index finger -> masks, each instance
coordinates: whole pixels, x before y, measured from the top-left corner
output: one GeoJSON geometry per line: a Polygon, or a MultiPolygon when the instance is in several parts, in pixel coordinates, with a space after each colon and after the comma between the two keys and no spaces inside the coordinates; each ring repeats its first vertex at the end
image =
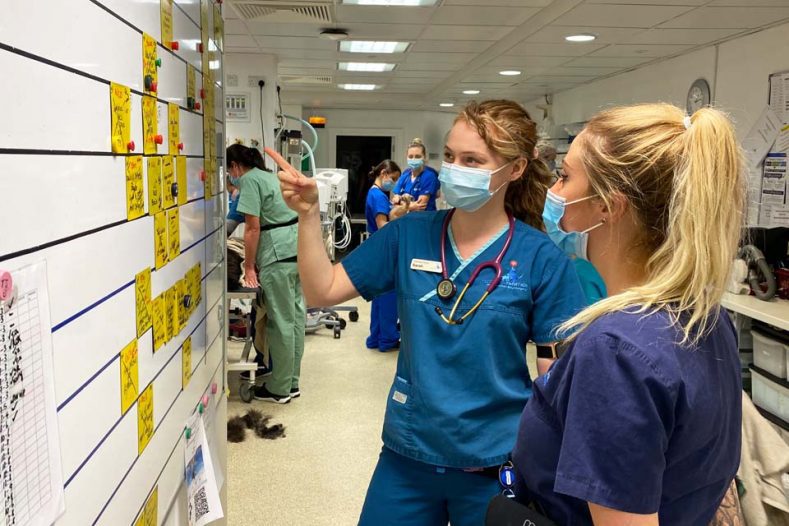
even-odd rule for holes
{"type": "Polygon", "coordinates": [[[283,170],[297,177],[301,175],[299,171],[294,168],[291,164],[276,151],[270,148],[264,147],[264,152],[274,159],[275,163],[283,170]]]}

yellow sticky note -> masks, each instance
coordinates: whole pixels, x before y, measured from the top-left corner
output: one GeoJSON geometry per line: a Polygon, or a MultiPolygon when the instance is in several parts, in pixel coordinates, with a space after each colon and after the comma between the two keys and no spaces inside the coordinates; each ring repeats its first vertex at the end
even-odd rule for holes
{"type": "Polygon", "coordinates": [[[135,276],[135,294],[136,314],[137,336],[138,338],[152,326],[151,309],[151,271],[149,267],[135,276]]]}
{"type": "Polygon", "coordinates": [[[157,114],[157,102],[154,97],[146,96],[142,96],[142,103],[143,127],[143,153],[146,155],[155,155],[157,152],[157,141],[161,142],[161,137],[158,133],[157,114]]]}
{"type": "Polygon", "coordinates": [[[156,156],[147,158],[147,170],[148,186],[149,204],[148,213],[152,216],[158,213],[162,210],[162,180],[161,157],[156,156]]]}
{"type": "Polygon", "coordinates": [[[172,103],[168,103],[168,135],[169,155],[177,155],[180,150],[178,146],[180,142],[179,133],[179,105],[172,103]]]}
{"type": "Polygon", "coordinates": [[[165,294],[162,294],[152,301],[153,344],[154,352],[160,349],[167,341],[166,322],[166,303],[165,294]]]}
{"type": "Polygon", "coordinates": [[[192,374],[192,363],[191,356],[192,352],[191,337],[189,337],[183,342],[182,353],[182,385],[183,389],[186,389],[192,374]]]}
{"type": "Polygon", "coordinates": [[[182,279],[175,283],[175,287],[177,292],[177,320],[178,324],[177,327],[179,332],[183,330],[186,324],[188,317],[188,309],[185,303],[185,296],[187,295],[186,288],[186,279],[182,279]]]}
{"type": "Polygon", "coordinates": [[[177,292],[174,286],[164,292],[165,300],[165,316],[166,338],[168,342],[177,334],[177,292]]]}
{"type": "Polygon", "coordinates": [[[173,191],[178,192],[173,185],[176,183],[174,170],[173,157],[169,156],[164,156],[162,159],[162,205],[165,210],[174,207],[176,204],[176,197],[173,191]]]}
{"type": "Polygon", "coordinates": [[[127,220],[132,220],[140,217],[145,214],[145,203],[142,160],[142,156],[130,156],[125,159],[126,190],[127,220]]]}
{"type": "Polygon", "coordinates": [[[140,395],[138,401],[138,454],[142,454],[149,442],[154,432],[153,403],[153,384],[150,384],[140,395]]]}
{"type": "Polygon", "coordinates": [[[191,64],[187,64],[187,107],[191,110],[195,110],[196,94],[196,88],[195,69],[191,64]]]}
{"type": "Polygon", "coordinates": [[[111,129],[112,153],[129,153],[129,145],[131,141],[130,131],[131,125],[131,96],[130,88],[113,82],[110,83],[111,106],[111,129]]]}
{"type": "Polygon", "coordinates": [[[134,526],[158,526],[158,486],[156,486],[146,501],[144,506],[134,526]]]}
{"type": "Polygon", "coordinates": [[[176,177],[178,189],[178,205],[181,206],[187,203],[188,197],[187,161],[185,156],[176,156],[176,177]]]}
{"type": "Polygon", "coordinates": [[[136,339],[123,348],[120,354],[120,379],[121,401],[121,414],[125,414],[137,398],[139,381],[138,372],[138,347],[136,339]]]}
{"type": "Polygon", "coordinates": [[[143,54],[143,84],[144,92],[150,94],[155,94],[157,91],[158,76],[157,65],[157,42],[153,37],[143,32],[142,38],[143,54]]]}
{"type": "Polygon", "coordinates": [[[168,238],[168,260],[171,261],[180,255],[180,222],[179,209],[175,208],[167,211],[168,238]]]}
{"type": "Polygon", "coordinates": [[[169,251],[167,235],[167,216],[166,212],[160,212],[154,216],[154,236],[155,262],[157,270],[162,268],[168,261],[168,249],[169,251]]]}
{"type": "Polygon", "coordinates": [[[173,31],[173,0],[161,0],[160,4],[161,20],[161,40],[164,46],[172,49],[173,31]]]}
{"type": "Polygon", "coordinates": [[[201,264],[199,262],[196,266],[196,279],[195,284],[196,288],[194,292],[194,299],[195,297],[194,304],[196,305],[200,304],[202,300],[202,277],[203,277],[201,264]]]}
{"type": "Polygon", "coordinates": [[[200,10],[201,40],[206,48],[207,50],[207,43],[209,36],[209,18],[210,0],[200,0],[200,10]]]}
{"type": "Polygon", "coordinates": [[[214,40],[220,50],[223,49],[223,33],[224,35],[223,21],[219,5],[215,4],[214,7],[214,14],[213,18],[214,28],[214,40]]]}

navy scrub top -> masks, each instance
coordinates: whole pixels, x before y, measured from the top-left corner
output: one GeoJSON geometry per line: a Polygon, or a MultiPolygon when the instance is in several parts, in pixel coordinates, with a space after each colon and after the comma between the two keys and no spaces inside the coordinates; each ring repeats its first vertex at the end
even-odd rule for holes
{"type": "Polygon", "coordinates": [[[421,195],[430,195],[425,211],[436,211],[436,197],[440,187],[440,183],[438,179],[438,173],[432,168],[424,165],[423,170],[417,178],[413,181],[411,180],[412,168],[407,168],[402,174],[395,185],[393,193],[398,195],[407,194],[411,195],[415,202],[421,195]]]}
{"type": "MultiPolygon", "coordinates": [[[[401,345],[394,382],[389,392],[383,432],[384,445],[403,456],[432,465],[459,468],[495,466],[507,459],[513,447],[520,415],[531,393],[531,382],[525,358],[525,344],[530,340],[542,343],[555,341],[554,328],[584,306],[584,297],[570,260],[545,234],[516,220],[513,241],[503,260],[505,278],[474,314],[461,325],[447,325],[434,310],[439,305],[447,314],[453,303],[440,300],[434,292],[442,274],[411,268],[414,258],[440,263],[440,240],[445,211],[410,214],[388,224],[341,261],[356,290],[367,300],[395,289],[401,321],[401,345]]],[[[462,261],[454,245],[450,230],[445,244],[449,274],[461,290],[478,263],[495,259],[506,239],[506,227],[467,261],[462,261]]],[[[480,298],[493,276],[492,270],[484,270],[470,289],[458,310],[458,317],[469,310],[480,298]]]]}
{"type": "Polygon", "coordinates": [[[525,502],[535,499],[555,522],[564,525],[593,525],[586,501],[625,512],[647,514],[658,512],[660,524],[675,526],[709,524],[739,467],[741,432],[741,369],[735,330],[727,314],[723,311],[707,337],[695,348],[678,345],[683,335],[664,310],[648,315],[624,312],[611,313],[593,322],[546,374],[534,381],[534,394],[523,413],[513,458],[516,470],[516,499],[525,502]]]}
{"type": "Polygon", "coordinates": [[[368,192],[366,200],[365,213],[367,228],[367,232],[371,234],[376,232],[378,228],[376,221],[376,215],[384,215],[388,217],[392,207],[386,194],[382,189],[375,185],[373,185],[368,192]]]}

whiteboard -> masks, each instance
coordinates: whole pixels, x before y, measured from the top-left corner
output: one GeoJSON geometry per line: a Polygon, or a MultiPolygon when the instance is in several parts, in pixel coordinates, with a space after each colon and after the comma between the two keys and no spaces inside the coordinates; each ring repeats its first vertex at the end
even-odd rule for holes
{"type": "MultiPolygon", "coordinates": [[[[5,3],[0,23],[0,70],[14,72],[0,81],[0,145],[0,172],[14,176],[0,178],[0,195],[35,196],[36,210],[30,210],[30,199],[10,199],[0,210],[0,224],[11,225],[0,238],[0,270],[46,260],[52,346],[53,378],[66,508],[56,525],[133,524],[155,487],[158,494],[158,524],[185,524],[183,466],[184,424],[202,396],[216,383],[216,393],[209,395],[215,421],[206,424],[218,459],[225,463],[224,424],[226,405],[224,378],[225,337],[224,258],[225,251],[224,196],[204,196],[204,158],[203,143],[203,110],[189,110],[186,101],[187,69],[194,66],[197,101],[202,84],[200,1],[207,2],[213,15],[213,0],[176,0],[173,10],[173,37],[180,49],[173,52],[161,43],[160,2],[117,0],[36,0],[11,0],[5,3]],[[131,218],[127,212],[126,154],[112,154],[109,82],[131,87],[130,139],[137,145],[132,155],[142,155],[142,32],[158,40],[157,116],[164,143],[157,148],[158,155],[168,155],[168,102],[178,105],[179,137],[186,160],[186,199],[178,208],[179,253],[157,270],[154,249],[154,218],[149,215],[147,162],[142,163],[143,216],[131,218]],[[152,328],[137,334],[135,275],[149,268],[151,298],[161,295],[199,265],[201,300],[171,339],[154,352],[152,328]],[[137,388],[126,412],[121,408],[122,349],[135,340],[137,347],[137,388]],[[144,448],[138,442],[138,417],[143,389],[153,390],[152,433],[144,448]],[[191,378],[184,382],[184,342],[191,342],[191,378]]],[[[209,88],[215,90],[217,135],[223,137],[222,86],[218,83],[209,88]]],[[[215,68],[221,73],[223,57],[217,52],[215,68]]]]}

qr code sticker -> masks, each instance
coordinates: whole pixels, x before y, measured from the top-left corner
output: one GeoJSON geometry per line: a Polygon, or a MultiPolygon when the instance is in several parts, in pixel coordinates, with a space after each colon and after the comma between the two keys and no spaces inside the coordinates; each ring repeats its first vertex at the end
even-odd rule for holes
{"type": "Polygon", "coordinates": [[[209,508],[205,487],[201,487],[194,495],[194,502],[196,520],[210,512],[209,508]]]}

